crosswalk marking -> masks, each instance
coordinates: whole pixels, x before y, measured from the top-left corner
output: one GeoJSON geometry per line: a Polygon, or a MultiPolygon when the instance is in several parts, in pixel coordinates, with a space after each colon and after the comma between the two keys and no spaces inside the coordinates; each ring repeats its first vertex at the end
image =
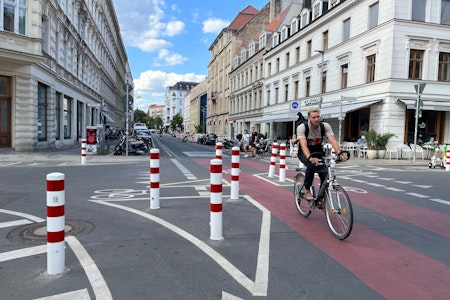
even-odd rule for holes
{"type": "Polygon", "coordinates": [[[0,228],[5,228],[9,227],[18,226],[24,225],[32,223],[31,221],[24,219],[20,220],[18,220],[6,222],[1,222],[0,224],[0,228]]]}

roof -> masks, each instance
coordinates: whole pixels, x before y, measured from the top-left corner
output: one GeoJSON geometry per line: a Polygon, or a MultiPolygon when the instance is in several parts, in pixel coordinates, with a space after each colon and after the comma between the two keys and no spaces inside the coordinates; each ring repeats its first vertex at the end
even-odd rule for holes
{"type": "Polygon", "coordinates": [[[278,15],[265,27],[265,30],[273,32],[277,31],[280,26],[282,23],[288,10],[290,9],[290,6],[288,6],[278,15]]]}
{"type": "Polygon", "coordinates": [[[250,5],[245,8],[245,9],[238,13],[238,14],[235,18],[230,24],[227,28],[228,29],[234,30],[238,30],[248,23],[255,15],[259,13],[259,10],[250,5]]]}

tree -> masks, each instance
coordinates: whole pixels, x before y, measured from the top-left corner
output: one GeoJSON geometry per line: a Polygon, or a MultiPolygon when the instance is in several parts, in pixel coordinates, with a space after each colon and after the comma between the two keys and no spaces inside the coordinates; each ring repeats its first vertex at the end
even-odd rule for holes
{"type": "Polygon", "coordinates": [[[144,111],[137,109],[134,112],[134,118],[135,122],[140,122],[145,123],[146,116],[147,118],[148,116],[144,111]]]}
{"type": "Polygon", "coordinates": [[[176,129],[177,127],[183,130],[183,118],[180,113],[177,113],[173,118],[171,122],[171,125],[172,129],[176,129]]]}
{"type": "Polygon", "coordinates": [[[154,125],[156,129],[158,129],[162,127],[163,125],[163,121],[160,116],[156,116],[154,119],[155,124],[154,125]]]}

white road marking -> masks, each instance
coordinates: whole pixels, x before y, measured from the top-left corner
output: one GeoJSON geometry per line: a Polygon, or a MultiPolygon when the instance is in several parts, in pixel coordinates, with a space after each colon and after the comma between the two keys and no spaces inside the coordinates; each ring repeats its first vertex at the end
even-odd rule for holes
{"type": "Polygon", "coordinates": [[[171,160],[175,165],[188,180],[197,180],[197,177],[195,176],[185,167],[176,159],[171,159],[171,160]]]}
{"type": "Polygon", "coordinates": [[[392,187],[384,187],[384,189],[385,189],[398,192],[405,192],[405,190],[400,189],[392,187]]]}
{"type": "Polygon", "coordinates": [[[402,184],[410,184],[413,182],[403,181],[394,181],[394,182],[402,184]]]}
{"type": "Polygon", "coordinates": [[[15,250],[7,252],[0,253],[0,262],[26,257],[31,256],[38,254],[46,253],[47,251],[47,245],[39,245],[41,246],[29,247],[23,249],[15,250]]]}
{"type": "Polygon", "coordinates": [[[412,185],[420,188],[422,188],[427,189],[432,187],[434,186],[426,185],[414,185],[416,184],[412,185]]]}
{"type": "Polygon", "coordinates": [[[87,289],[83,289],[81,290],[73,291],[59,294],[51,296],[40,298],[36,298],[33,300],[58,300],[62,299],[67,300],[89,300],[91,299],[89,295],[89,293],[87,289]]]}
{"type": "Polygon", "coordinates": [[[5,228],[10,227],[23,225],[32,223],[34,223],[30,221],[25,219],[21,219],[23,220],[17,220],[13,221],[5,222],[0,223],[0,228],[5,228]]]}
{"type": "MultiPolygon", "coordinates": [[[[254,295],[265,296],[267,295],[268,280],[268,268],[269,264],[268,259],[270,245],[266,243],[270,242],[270,211],[266,210],[263,206],[258,205],[259,209],[263,208],[263,223],[261,227],[262,230],[268,230],[268,232],[261,232],[260,237],[260,247],[258,255],[258,263],[254,282],[232,264],[215,250],[208,245],[191,234],[180,228],[160,218],[136,209],[105,201],[99,200],[90,200],[90,201],[124,210],[138,215],[153,221],[163,226],[184,238],[196,246],[215,261],[220,266],[234,278],[240,284],[254,295]]],[[[246,196],[246,199],[252,198],[246,196]]]]}
{"type": "Polygon", "coordinates": [[[427,195],[425,195],[417,193],[405,193],[408,195],[420,198],[429,198],[429,196],[427,195]]]}
{"type": "Polygon", "coordinates": [[[100,271],[93,260],[88,253],[77,239],[73,236],[68,236],[64,238],[75,254],[84,269],[93,289],[96,299],[113,299],[110,291],[100,271]]]}
{"type": "Polygon", "coordinates": [[[392,181],[395,179],[393,178],[380,177],[379,179],[381,180],[388,181],[392,181]]]}
{"type": "Polygon", "coordinates": [[[29,214],[13,211],[8,210],[0,209],[0,213],[3,213],[17,216],[25,218],[33,221],[37,223],[43,222],[47,220],[45,220],[34,216],[29,214]]]}
{"type": "Polygon", "coordinates": [[[431,201],[443,204],[448,205],[450,206],[450,201],[439,199],[428,199],[431,201]]]}
{"type": "Polygon", "coordinates": [[[377,187],[384,187],[384,185],[375,183],[368,182],[365,184],[377,187]]]}

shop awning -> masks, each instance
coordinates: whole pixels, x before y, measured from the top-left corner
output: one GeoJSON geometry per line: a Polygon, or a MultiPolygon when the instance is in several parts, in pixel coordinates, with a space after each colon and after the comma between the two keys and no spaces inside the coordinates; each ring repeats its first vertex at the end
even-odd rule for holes
{"type": "Polygon", "coordinates": [[[285,113],[284,114],[280,114],[266,115],[259,119],[254,120],[253,123],[256,124],[264,123],[279,122],[289,122],[297,120],[298,117],[297,114],[293,114],[285,113]]]}
{"type": "Polygon", "coordinates": [[[116,123],[113,118],[106,113],[102,113],[102,115],[106,118],[107,122],[108,123],[112,124],[116,124],[116,123]]]}
{"type": "MultiPolygon", "coordinates": [[[[369,106],[373,104],[378,103],[383,101],[383,99],[377,99],[379,100],[375,100],[355,103],[346,104],[342,105],[342,112],[344,115],[349,112],[355,111],[362,108],[369,106]]],[[[323,107],[319,110],[321,110],[321,117],[324,118],[338,118],[340,115],[341,111],[341,107],[340,105],[337,105],[328,107],[323,107]]],[[[306,108],[300,112],[306,117],[307,115],[307,108],[306,108]]]]}
{"type": "MultiPolygon", "coordinates": [[[[450,102],[448,101],[439,101],[423,100],[423,110],[444,111],[450,111],[450,102]]],[[[407,107],[407,109],[416,109],[416,104],[417,100],[415,99],[399,99],[399,101],[404,103],[407,107]]]]}

